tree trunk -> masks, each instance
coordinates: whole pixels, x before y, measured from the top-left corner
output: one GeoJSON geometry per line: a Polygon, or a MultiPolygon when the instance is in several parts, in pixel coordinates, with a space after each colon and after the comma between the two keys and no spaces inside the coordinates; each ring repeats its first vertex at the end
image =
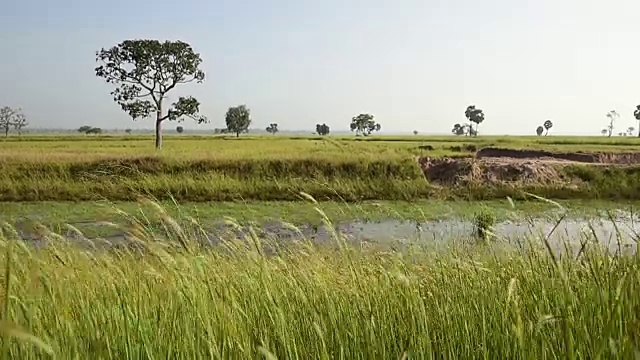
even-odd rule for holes
{"type": "Polygon", "coordinates": [[[238,136],[239,138],[240,131],[236,131],[237,138],[238,136]]]}
{"type": "Polygon", "coordinates": [[[163,139],[162,138],[162,121],[156,121],[155,131],[156,135],[156,137],[155,146],[158,150],[162,148],[163,139]]]}
{"type": "Polygon", "coordinates": [[[155,145],[158,150],[162,148],[162,111],[161,106],[157,106],[157,114],[155,130],[156,134],[156,138],[155,145]]]}

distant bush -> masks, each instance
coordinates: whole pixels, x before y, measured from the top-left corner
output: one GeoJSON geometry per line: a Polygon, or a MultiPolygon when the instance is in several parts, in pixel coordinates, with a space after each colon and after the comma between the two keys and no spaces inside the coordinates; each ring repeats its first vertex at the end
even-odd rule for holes
{"type": "Polygon", "coordinates": [[[86,131],[86,134],[100,134],[104,131],[101,128],[93,127],[86,131]]]}

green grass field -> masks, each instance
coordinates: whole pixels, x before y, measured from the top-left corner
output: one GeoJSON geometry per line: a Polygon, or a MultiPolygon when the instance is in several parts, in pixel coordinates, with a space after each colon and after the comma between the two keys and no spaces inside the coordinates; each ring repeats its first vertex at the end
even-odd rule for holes
{"type": "Polygon", "coordinates": [[[0,350],[2,359],[83,358],[113,359],[198,358],[235,359],[410,359],[434,358],[531,359],[560,358],[635,358],[640,352],[640,298],[636,296],[640,279],[640,256],[607,253],[593,238],[576,239],[584,244],[579,254],[558,256],[542,238],[530,236],[527,253],[502,243],[471,243],[452,238],[440,245],[424,242],[397,248],[384,243],[351,245],[338,233],[326,245],[312,245],[308,238],[276,244],[251,232],[244,240],[231,238],[216,247],[204,248],[196,243],[210,219],[233,218],[239,222],[279,220],[301,225],[354,220],[422,220],[470,218],[488,208],[501,220],[548,214],[556,205],[524,194],[528,191],[557,200],[574,215],[595,216],[601,211],[637,207],[640,196],[640,166],[615,169],[571,166],[562,171],[584,182],[573,190],[549,186],[449,188],[428,183],[414,157],[468,156],[485,146],[566,151],[640,151],[640,138],[516,137],[367,137],[290,138],[282,136],[242,137],[166,135],[163,151],[154,150],[152,136],[55,136],[31,135],[0,140],[0,350]],[[90,241],[79,247],[58,235],[73,230],[92,236],[105,236],[83,222],[108,221],[125,230],[135,246],[92,250],[90,241]],[[42,239],[28,242],[17,240],[27,223],[42,239]],[[158,198],[157,202],[135,202],[144,197],[158,198]]]}
{"type": "Polygon", "coordinates": [[[136,249],[99,252],[80,250],[49,234],[55,244],[37,251],[13,240],[11,227],[4,226],[1,257],[4,269],[0,275],[2,314],[2,358],[133,358],[300,359],[443,358],[633,358],[640,347],[639,289],[640,265],[638,256],[611,257],[589,238],[577,257],[556,257],[547,252],[541,239],[531,239],[529,251],[524,254],[503,246],[472,245],[453,242],[443,249],[420,243],[402,252],[368,247],[350,248],[336,235],[334,247],[318,247],[305,244],[275,245],[278,253],[265,253],[263,240],[253,237],[243,242],[231,241],[209,251],[189,242],[198,227],[182,228],[159,211],[175,242],[155,243],[149,229],[131,229],[140,239],[136,249]]]}
{"type": "Polygon", "coordinates": [[[532,185],[525,188],[514,188],[510,186],[479,186],[453,190],[428,184],[416,162],[416,156],[470,156],[478,149],[487,146],[573,151],[636,151],[640,149],[640,140],[632,138],[491,137],[482,138],[450,137],[292,138],[273,136],[247,137],[201,136],[167,136],[161,154],[154,150],[152,137],[84,136],[35,136],[11,137],[0,143],[0,201],[75,201],[96,200],[133,201],[140,195],[163,199],[174,198],[181,201],[192,201],[299,200],[299,193],[304,192],[319,200],[348,201],[378,200],[459,199],[485,200],[502,199],[506,196],[521,197],[524,190],[548,197],[562,199],[640,199],[640,168],[594,170],[576,166],[561,170],[565,175],[589,181],[574,189],[532,185]]]}

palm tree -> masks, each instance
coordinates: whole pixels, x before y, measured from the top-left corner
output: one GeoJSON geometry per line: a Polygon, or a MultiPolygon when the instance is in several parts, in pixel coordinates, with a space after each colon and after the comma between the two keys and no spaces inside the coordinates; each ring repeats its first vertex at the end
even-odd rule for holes
{"type": "Polygon", "coordinates": [[[612,135],[613,130],[614,126],[614,121],[621,116],[615,111],[617,110],[612,110],[605,115],[609,118],[610,122],[608,126],[608,136],[611,137],[612,135]]]}
{"type": "MultiPolygon", "coordinates": [[[[476,123],[476,128],[475,132],[470,131],[469,134],[474,134],[474,136],[477,136],[479,124],[483,122],[485,118],[485,115],[481,109],[477,109],[475,105],[472,105],[468,106],[465,112],[465,116],[469,121],[471,127],[471,123],[476,123]]],[[[472,130],[472,127],[469,129],[472,130]]]]}
{"type": "Polygon", "coordinates": [[[546,120],[543,125],[546,131],[545,136],[549,135],[548,134],[549,129],[551,129],[553,125],[553,124],[551,120],[546,120]]]}
{"type": "MultiPolygon", "coordinates": [[[[634,112],[634,116],[636,120],[640,122],[640,105],[637,105],[637,109],[634,112]]],[[[638,137],[640,137],[640,127],[639,125],[639,130],[638,137]]]]}

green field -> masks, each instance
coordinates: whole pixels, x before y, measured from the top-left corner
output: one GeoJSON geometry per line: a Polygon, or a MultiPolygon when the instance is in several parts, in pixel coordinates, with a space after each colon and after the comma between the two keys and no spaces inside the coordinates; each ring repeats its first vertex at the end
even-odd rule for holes
{"type": "Polygon", "coordinates": [[[416,161],[416,157],[471,156],[477,149],[488,146],[566,151],[600,151],[627,152],[640,150],[640,140],[634,138],[488,137],[484,138],[452,137],[291,138],[281,137],[167,136],[161,153],[154,151],[151,137],[85,136],[52,137],[47,136],[12,137],[0,143],[0,201],[76,201],[95,200],[134,201],[140,195],[161,199],[198,202],[214,201],[279,200],[299,200],[301,191],[320,201],[330,200],[337,201],[444,199],[482,200],[503,199],[507,196],[520,198],[526,190],[553,199],[640,199],[640,167],[594,169],[576,165],[561,168],[563,176],[581,181],[580,185],[572,188],[537,184],[516,188],[510,185],[488,186],[481,184],[460,189],[445,188],[428,183],[416,161]]]}
{"type": "Polygon", "coordinates": [[[235,220],[256,226],[276,220],[302,226],[355,221],[468,219],[477,222],[477,215],[490,213],[498,220],[523,221],[530,217],[562,218],[555,215],[596,217],[606,210],[630,210],[640,205],[640,165],[620,167],[563,166],[562,175],[578,181],[572,188],[547,184],[444,186],[428,182],[415,157],[466,157],[483,147],[563,151],[640,152],[640,139],[593,137],[384,137],[191,136],[166,135],[163,150],[157,152],[150,136],[61,136],[31,135],[0,140],[0,254],[1,358],[31,359],[44,358],[388,359],[441,358],[632,358],[640,352],[640,299],[636,296],[640,277],[640,257],[612,255],[601,248],[594,237],[569,240],[584,242],[578,255],[558,257],[544,238],[530,236],[526,254],[500,241],[471,243],[448,237],[442,246],[426,242],[405,245],[401,250],[387,244],[349,243],[339,234],[331,234],[331,242],[320,246],[303,237],[285,243],[263,238],[251,231],[244,239],[230,238],[215,247],[202,247],[195,242],[213,219],[235,220]],[[108,235],[87,223],[108,222],[125,232],[135,246],[88,250],[98,239],[86,240],[80,248],[60,235],[77,230],[92,238],[108,235]],[[26,229],[42,237],[29,242],[17,240],[26,229]]]}

